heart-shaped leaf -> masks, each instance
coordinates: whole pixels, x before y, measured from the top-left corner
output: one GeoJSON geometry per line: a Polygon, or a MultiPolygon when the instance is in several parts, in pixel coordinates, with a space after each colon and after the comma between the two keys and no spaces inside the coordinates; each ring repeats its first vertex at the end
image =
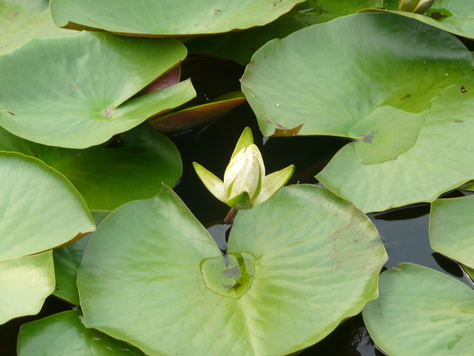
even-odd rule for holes
{"type": "Polygon", "coordinates": [[[300,128],[299,135],[327,135],[351,138],[353,142],[343,148],[317,177],[328,189],[352,202],[364,211],[381,211],[391,208],[419,202],[430,202],[443,193],[471,179],[474,175],[474,164],[466,163],[460,152],[472,155],[474,150],[468,137],[474,123],[470,118],[473,108],[472,100],[474,84],[471,53],[458,39],[447,33],[404,17],[386,13],[367,13],[347,16],[298,31],[282,40],[271,41],[257,52],[248,66],[242,80],[242,89],[258,118],[263,135],[279,135],[286,130],[300,128]]]}
{"type": "Polygon", "coordinates": [[[78,271],[78,285],[86,325],[133,344],[149,354],[172,355],[177,353],[185,355],[282,355],[297,351],[322,339],[343,320],[360,312],[366,302],[377,296],[377,275],[387,257],[382,243],[372,223],[350,203],[319,187],[300,185],[282,189],[270,200],[249,210],[239,212],[230,235],[228,253],[223,255],[211,237],[171,189],[166,187],[153,199],[132,202],[120,207],[105,218],[89,241],[78,271]]]}
{"type": "Polygon", "coordinates": [[[49,0],[2,0],[0,8],[0,17],[2,20],[0,23],[0,32],[2,36],[0,40],[0,56],[9,52],[32,38],[39,37],[66,34],[74,32],[57,28],[53,23],[49,9],[49,0]]]}
{"type": "Polygon", "coordinates": [[[192,1],[182,0],[165,1],[145,0],[138,3],[133,0],[96,0],[92,3],[87,0],[53,0],[50,5],[55,24],[59,27],[86,29],[95,28],[126,35],[169,36],[208,34],[225,32],[259,26],[269,23],[290,10],[297,4],[305,0],[251,0],[230,2],[226,0],[215,0],[211,2],[206,0],[196,0],[192,1]]]}
{"type": "Polygon", "coordinates": [[[468,197],[435,200],[432,205],[430,216],[430,242],[433,249],[451,258],[456,260],[469,267],[474,268],[474,247],[473,243],[474,235],[474,194],[468,197]]]}
{"type": "Polygon", "coordinates": [[[64,175],[75,187],[81,193],[90,210],[112,210],[129,201],[153,197],[161,190],[161,182],[171,186],[180,178],[182,171],[182,165],[179,153],[177,149],[168,138],[152,129],[148,124],[144,123],[122,135],[114,141],[82,150],[61,148],[42,145],[23,139],[12,134],[0,127],[0,150],[15,151],[38,158],[64,175]]]}
{"type": "Polygon", "coordinates": [[[74,148],[84,148],[105,142],[113,135],[129,130],[151,117],[180,105],[194,97],[195,93],[190,82],[186,81],[149,94],[130,98],[158,77],[180,62],[186,55],[186,49],[180,42],[170,39],[147,39],[121,38],[107,33],[93,33],[85,31],[73,35],[33,39],[22,46],[0,58],[0,125],[14,134],[29,140],[47,145],[74,148]]]}
{"type": "Polygon", "coordinates": [[[45,299],[54,291],[55,284],[53,260],[51,251],[47,251],[36,255],[22,257],[5,261],[0,261],[0,325],[11,319],[26,315],[33,315],[38,313],[43,305],[45,299]]]}
{"type": "Polygon", "coordinates": [[[410,356],[429,355],[433,356],[468,355],[472,353],[472,336],[474,332],[474,291],[463,283],[440,272],[424,267],[407,263],[403,263],[398,267],[380,274],[380,293],[379,298],[368,303],[363,311],[364,320],[370,335],[378,346],[386,353],[391,356],[410,356]]]}
{"type": "Polygon", "coordinates": [[[114,339],[94,329],[87,329],[82,322],[82,313],[78,310],[73,310],[52,315],[45,318],[27,323],[22,326],[19,333],[18,342],[18,356],[59,356],[63,355],[74,356],[144,356],[143,352],[128,344],[122,341],[114,339]]]}
{"type": "Polygon", "coordinates": [[[95,229],[95,224],[84,201],[77,191],[65,177],[36,158],[25,156],[19,153],[7,152],[0,152],[0,216],[0,261],[17,258],[56,247],[95,229]]]}

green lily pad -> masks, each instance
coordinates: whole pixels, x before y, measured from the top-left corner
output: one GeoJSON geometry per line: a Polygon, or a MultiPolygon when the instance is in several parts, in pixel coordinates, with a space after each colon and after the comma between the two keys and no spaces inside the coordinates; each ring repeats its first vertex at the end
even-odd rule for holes
{"type": "Polygon", "coordinates": [[[38,158],[61,173],[72,183],[82,196],[91,210],[113,210],[119,206],[130,201],[152,197],[161,191],[161,182],[171,186],[180,178],[182,171],[182,164],[178,150],[168,138],[152,129],[148,124],[144,123],[125,133],[114,141],[82,150],[61,148],[42,145],[25,140],[14,135],[0,127],[0,150],[15,151],[38,158]]]}
{"type": "Polygon", "coordinates": [[[366,326],[375,343],[386,353],[391,356],[409,356],[430,355],[434,356],[467,355],[472,354],[472,335],[474,331],[474,291],[463,283],[440,272],[424,267],[407,263],[403,263],[398,267],[381,274],[379,286],[380,293],[379,298],[368,303],[362,312],[366,326]]]}
{"type": "Polygon", "coordinates": [[[14,134],[29,140],[47,145],[71,148],[83,148],[103,143],[116,134],[129,130],[151,117],[180,105],[194,97],[195,93],[190,82],[186,81],[162,90],[129,99],[135,94],[178,63],[186,56],[186,49],[180,42],[170,39],[145,39],[123,38],[104,33],[93,33],[85,31],[74,35],[33,39],[22,46],[0,58],[0,125],[14,134]]]}
{"type": "Polygon", "coordinates": [[[52,293],[55,287],[55,282],[53,260],[51,251],[47,251],[36,255],[22,257],[5,261],[0,261],[0,301],[0,325],[11,319],[26,315],[32,315],[36,314],[40,311],[46,297],[52,293]]]}
{"type": "Polygon", "coordinates": [[[419,202],[431,202],[441,194],[466,182],[474,177],[474,164],[468,164],[459,152],[474,153],[468,137],[474,123],[471,118],[474,83],[471,54],[461,42],[450,34],[408,18],[386,13],[367,13],[347,16],[301,30],[281,40],[271,41],[255,54],[242,79],[242,89],[257,116],[263,135],[279,135],[286,130],[292,132],[299,128],[298,135],[326,135],[350,138],[355,141],[343,147],[317,177],[326,187],[338,195],[349,200],[365,212],[378,211],[419,202]]]}
{"type": "Polygon", "coordinates": [[[18,342],[18,356],[61,356],[65,355],[72,356],[124,356],[128,355],[135,356],[144,356],[143,352],[128,344],[122,341],[114,339],[96,330],[86,328],[82,321],[82,313],[78,310],[72,310],[49,316],[45,318],[27,323],[22,326],[19,333],[18,342]]]}
{"type": "Polygon", "coordinates": [[[0,213],[0,261],[4,260],[13,259],[47,250],[59,246],[95,229],[95,224],[84,201],[77,191],[65,177],[36,158],[25,156],[19,153],[5,152],[0,152],[0,213]]]}
{"type": "Polygon", "coordinates": [[[32,38],[65,34],[73,32],[58,28],[53,23],[49,9],[49,0],[2,0],[0,8],[0,32],[2,36],[0,40],[0,56],[9,52],[32,38]]]}
{"type": "Polygon", "coordinates": [[[177,0],[162,2],[147,0],[138,3],[132,0],[97,0],[92,3],[86,0],[51,0],[51,9],[54,22],[59,27],[79,29],[103,29],[111,32],[128,35],[166,36],[193,35],[219,33],[259,26],[269,23],[290,10],[297,4],[304,0],[254,0],[231,2],[224,0],[218,0],[210,2],[206,0],[198,0],[190,2],[186,0],[177,0]]]}
{"type": "Polygon", "coordinates": [[[469,267],[474,268],[474,248],[473,244],[474,234],[474,194],[468,197],[435,200],[432,205],[430,216],[430,243],[433,249],[469,267]]]}
{"type": "Polygon", "coordinates": [[[459,36],[470,38],[474,38],[474,24],[473,20],[474,14],[474,3],[470,0],[436,0],[428,11],[424,14],[419,14],[408,12],[398,11],[398,6],[399,0],[388,0],[384,6],[387,10],[377,9],[368,9],[364,11],[384,11],[411,18],[459,36]]]}
{"type": "MultiPolygon", "coordinates": [[[[53,250],[54,264],[54,270],[56,278],[56,287],[53,293],[54,295],[67,301],[75,305],[80,305],[80,302],[76,283],[77,277],[77,268],[79,267],[85,247],[93,233],[90,233],[78,240],[63,247],[59,248],[53,250]]],[[[97,227],[105,217],[110,214],[110,211],[91,211],[97,227]]]]}
{"type": "Polygon", "coordinates": [[[245,66],[250,60],[255,51],[261,47],[267,42],[275,38],[283,38],[296,31],[314,24],[326,22],[339,17],[355,13],[363,9],[374,7],[382,7],[384,1],[380,0],[354,0],[350,1],[342,0],[307,0],[299,5],[286,14],[274,21],[264,26],[253,28],[243,31],[238,31],[212,36],[207,36],[197,37],[186,42],[186,46],[190,52],[199,53],[206,53],[231,59],[245,66]]]}
{"type": "Polygon", "coordinates": [[[132,202],[118,208],[104,220],[90,239],[78,271],[78,286],[86,325],[133,344],[149,354],[170,355],[180,354],[187,355],[282,355],[297,351],[322,339],[343,320],[360,312],[366,302],[376,297],[378,272],[387,258],[382,242],[370,220],[350,203],[317,186],[301,185],[284,188],[265,203],[237,215],[229,239],[228,253],[223,256],[213,239],[173,192],[165,186],[160,194],[153,199],[132,202]]]}
{"type": "Polygon", "coordinates": [[[164,132],[182,132],[206,123],[227,113],[237,106],[246,101],[245,96],[240,92],[232,92],[222,96],[206,104],[195,106],[177,111],[160,117],[150,119],[149,122],[156,130],[164,132]]]}

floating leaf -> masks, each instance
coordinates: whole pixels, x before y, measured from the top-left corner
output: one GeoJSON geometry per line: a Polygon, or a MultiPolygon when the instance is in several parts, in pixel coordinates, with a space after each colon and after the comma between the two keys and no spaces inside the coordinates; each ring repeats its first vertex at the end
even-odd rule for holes
{"type": "Polygon", "coordinates": [[[403,263],[398,267],[381,274],[379,286],[380,293],[379,298],[368,303],[362,312],[366,326],[375,343],[386,353],[391,356],[410,356],[429,355],[433,356],[468,355],[472,353],[472,335],[474,331],[474,291],[466,285],[459,281],[444,274],[431,269],[413,264],[403,263]]]}
{"type": "Polygon", "coordinates": [[[166,187],[153,199],[132,202],[118,208],[104,220],[90,239],[78,271],[78,285],[86,325],[133,344],[149,354],[174,355],[282,355],[297,351],[322,339],[343,320],[360,312],[366,302],[377,296],[377,275],[387,257],[383,245],[372,223],[351,204],[318,187],[301,185],[284,188],[268,201],[247,211],[239,211],[230,235],[228,253],[223,256],[213,239],[188,210],[172,190],[166,187]]]}
{"type": "Polygon", "coordinates": [[[196,0],[191,2],[186,0],[160,1],[148,0],[137,2],[133,0],[96,0],[92,3],[87,0],[51,0],[51,9],[54,22],[59,27],[86,29],[102,29],[115,33],[128,35],[165,36],[192,35],[218,33],[264,25],[274,20],[292,9],[295,5],[305,0],[251,0],[230,2],[226,0],[219,0],[210,2],[206,0],[196,0]]]}
{"type": "Polygon", "coordinates": [[[0,23],[0,32],[2,35],[0,42],[0,56],[9,52],[32,38],[72,33],[74,32],[57,28],[53,23],[49,9],[49,0],[2,0],[0,8],[0,17],[2,20],[0,23]]]}
{"type": "Polygon", "coordinates": [[[364,211],[381,211],[391,208],[419,202],[430,202],[443,193],[471,179],[474,175],[474,164],[468,164],[460,153],[474,154],[468,138],[474,124],[471,118],[474,82],[470,52],[459,40],[449,34],[411,19],[384,13],[367,13],[348,16],[301,30],[281,40],[271,41],[255,54],[242,79],[242,89],[258,118],[263,135],[279,135],[286,130],[300,126],[299,135],[330,135],[350,138],[354,141],[343,148],[317,177],[328,189],[352,202],[364,211]]]}
{"type": "Polygon", "coordinates": [[[42,162],[35,158],[25,156],[19,153],[0,152],[0,213],[0,261],[9,259],[13,259],[43,251],[59,246],[95,229],[95,224],[84,201],[77,191],[66,178],[42,162]]]}
{"type": "Polygon", "coordinates": [[[344,16],[358,12],[360,10],[372,7],[382,7],[384,1],[380,0],[354,0],[350,1],[332,0],[306,0],[306,1],[276,20],[264,26],[253,28],[243,31],[238,31],[212,36],[207,36],[197,37],[185,43],[190,52],[199,53],[206,53],[231,59],[245,66],[250,60],[255,51],[269,41],[275,38],[283,38],[296,31],[314,24],[326,22],[338,17],[344,16]]]}
{"type": "Polygon", "coordinates": [[[472,19],[474,16],[474,3],[470,0],[436,0],[428,11],[424,14],[419,14],[408,12],[398,11],[398,6],[399,0],[388,0],[384,6],[387,10],[377,9],[368,9],[364,11],[385,11],[408,17],[457,35],[469,38],[474,38],[474,23],[472,19]]]}
{"type": "Polygon", "coordinates": [[[81,194],[91,210],[113,210],[119,206],[130,201],[152,197],[161,191],[161,182],[173,186],[182,174],[182,165],[179,152],[169,139],[152,129],[148,124],[144,123],[125,133],[116,140],[100,145],[81,150],[52,147],[34,143],[15,136],[0,127],[0,150],[11,151],[17,151],[27,155],[35,156],[64,175],[75,187],[81,194]]]}
{"type": "MultiPolygon", "coordinates": [[[[85,247],[93,233],[90,233],[78,240],[61,248],[56,249],[53,251],[54,263],[54,270],[56,277],[56,287],[53,293],[54,295],[67,301],[75,305],[80,305],[79,295],[78,294],[76,281],[77,279],[77,268],[79,267],[85,247]]],[[[93,211],[92,213],[97,227],[103,219],[111,212],[108,211],[93,211]]]]}
{"type": "Polygon", "coordinates": [[[0,325],[11,319],[26,315],[33,315],[38,313],[43,305],[45,299],[54,291],[55,284],[53,260],[51,250],[43,253],[35,255],[22,257],[5,261],[0,261],[0,298],[0,325]]]}
{"type": "Polygon", "coordinates": [[[14,134],[29,140],[47,145],[74,148],[84,148],[105,142],[113,135],[126,131],[138,125],[150,117],[178,106],[194,97],[195,93],[190,82],[186,81],[156,92],[129,99],[135,94],[178,63],[186,56],[186,50],[180,42],[170,39],[145,39],[123,38],[104,33],[93,33],[87,31],[72,35],[34,39],[12,52],[0,58],[0,125],[14,134]]]}
{"type": "Polygon", "coordinates": [[[433,249],[451,258],[456,260],[469,267],[474,268],[474,247],[473,243],[474,235],[474,195],[468,197],[435,200],[432,205],[430,216],[430,242],[433,249]]]}
{"type": "Polygon", "coordinates": [[[128,355],[139,356],[144,356],[143,352],[128,344],[122,341],[114,339],[94,329],[87,329],[82,322],[82,316],[80,310],[73,310],[52,315],[45,318],[27,323],[22,326],[19,333],[18,344],[18,356],[44,356],[42,355],[54,356],[66,355],[71,356],[83,356],[86,354],[89,356],[124,356],[128,355]]]}

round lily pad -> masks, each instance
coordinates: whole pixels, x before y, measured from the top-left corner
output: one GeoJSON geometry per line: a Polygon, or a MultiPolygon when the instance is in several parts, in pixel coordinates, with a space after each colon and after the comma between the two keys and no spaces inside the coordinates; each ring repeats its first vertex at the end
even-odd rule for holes
{"type": "Polygon", "coordinates": [[[84,32],[66,36],[35,38],[0,58],[0,125],[17,136],[46,145],[73,148],[84,148],[105,142],[114,135],[128,130],[138,125],[150,117],[178,106],[191,99],[195,94],[190,82],[186,81],[149,94],[133,97],[139,91],[180,62],[186,55],[186,49],[179,41],[168,39],[147,39],[123,38],[105,33],[84,32]]]}
{"type": "Polygon", "coordinates": [[[375,343],[386,353],[391,356],[417,356],[421,355],[446,356],[470,355],[472,351],[472,335],[474,331],[474,291],[466,285],[459,281],[440,272],[424,267],[413,264],[403,263],[399,267],[382,273],[380,277],[379,287],[380,293],[379,298],[368,303],[362,312],[366,326],[375,343]]]}
{"type": "Polygon", "coordinates": [[[432,204],[430,215],[430,243],[433,249],[451,258],[456,260],[469,267],[474,268],[474,248],[473,244],[474,234],[474,194],[468,197],[435,200],[432,204]]]}
{"type": "Polygon", "coordinates": [[[135,201],[122,206],[106,217],[88,242],[78,273],[78,287],[86,325],[133,344],[148,354],[171,355],[280,355],[292,353],[321,340],[343,320],[358,313],[369,300],[376,298],[378,273],[387,258],[383,244],[370,220],[350,203],[319,187],[300,185],[282,189],[272,198],[257,207],[238,213],[230,234],[228,250],[224,255],[212,238],[171,189],[165,186],[160,194],[149,200],[135,201]]]}
{"type": "Polygon", "coordinates": [[[18,356],[61,356],[65,355],[72,356],[144,356],[144,353],[132,346],[122,341],[114,339],[96,330],[86,328],[82,321],[82,313],[78,310],[72,310],[49,316],[45,318],[27,323],[22,326],[19,333],[18,342],[18,356]]]}
{"type": "Polygon", "coordinates": [[[304,0],[253,0],[239,1],[215,0],[211,2],[206,0],[172,0],[164,1],[146,0],[138,2],[131,0],[96,0],[92,3],[87,0],[51,0],[51,9],[54,22],[59,27],[86,29],[103,29],[111,32],[128,35],[167,36],[209,34],[225,32],[259,26],[269,23],[290,10],[297,4],[304,0]]]}
{"type": "Polygon", "coordinates": [[[43,305],[44,301],[53,291],[55,287],[55,282],[53,260],[51,251],[47,251],[36,255],[21,257],[0,262],[0,303],[0,325],[11,319],[26,315],[33,315],[38,313],[43,305]]]}
{"type": "Polygon", "coordinates": [[[66,243],[91,231],[95,230],[95,223],[84,201],[77,191],[65,177],[36,158],[25,156],[19,153],[7,152],[0,152],[0,213],[0,261],[9,259],[13,259],[47,250],[66,243]]]}
{"type": "Polygon", "coordinates": [[[298,31],[282,40],[273,40],[256,52],[242,79],[242,89],[256,114],[264,135],[284,135],[296,131],[300,135],[325,135],[346,137],[354,140],[340,151],[317,177],[328,189],[352,202],[363,211],[381,211],[391,208],[419,202],[430,202],[443,193],[466,182],[474,176],[474,164],[467,164],[461,153],[474,154],[468,138],[474,124],[471,118],[474,83],[472,72],[471,52],[453,35],[411,19],[387,13],[364,13],[344,17],[298,31]]]}

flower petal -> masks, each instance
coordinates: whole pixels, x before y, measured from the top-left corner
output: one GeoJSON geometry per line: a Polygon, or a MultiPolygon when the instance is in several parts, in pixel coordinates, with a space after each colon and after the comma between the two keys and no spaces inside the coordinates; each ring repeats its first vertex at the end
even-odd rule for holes
{"type": "Polygon", "coordinates": [[[291,177],[294,172],[295,166],[291,165],[281,170],[274,172],[269,175],[264,177],[262,187],[259,195],[252,201],[255,206],[264,202],[270,198],[282,187],[286,184],[291,177]]]}
{"type": "Polygon", "coordinates": [[[247,126],[242,133],[238,141],[231,157],[230,161],[232,161],[235,155],[243,149],[247,148],[249,146],[254,143],[253,139],[253,135],[251,129],[247,126]]]}
{"type": "Polygon", "coordinates": [[[206,187],[216,198],[225,203],[226,203],[227,198],[225,193],[224,186],[223,182],[212,173],[196,162],[193,162],[194,169],[201,180],[206,187]]]}

